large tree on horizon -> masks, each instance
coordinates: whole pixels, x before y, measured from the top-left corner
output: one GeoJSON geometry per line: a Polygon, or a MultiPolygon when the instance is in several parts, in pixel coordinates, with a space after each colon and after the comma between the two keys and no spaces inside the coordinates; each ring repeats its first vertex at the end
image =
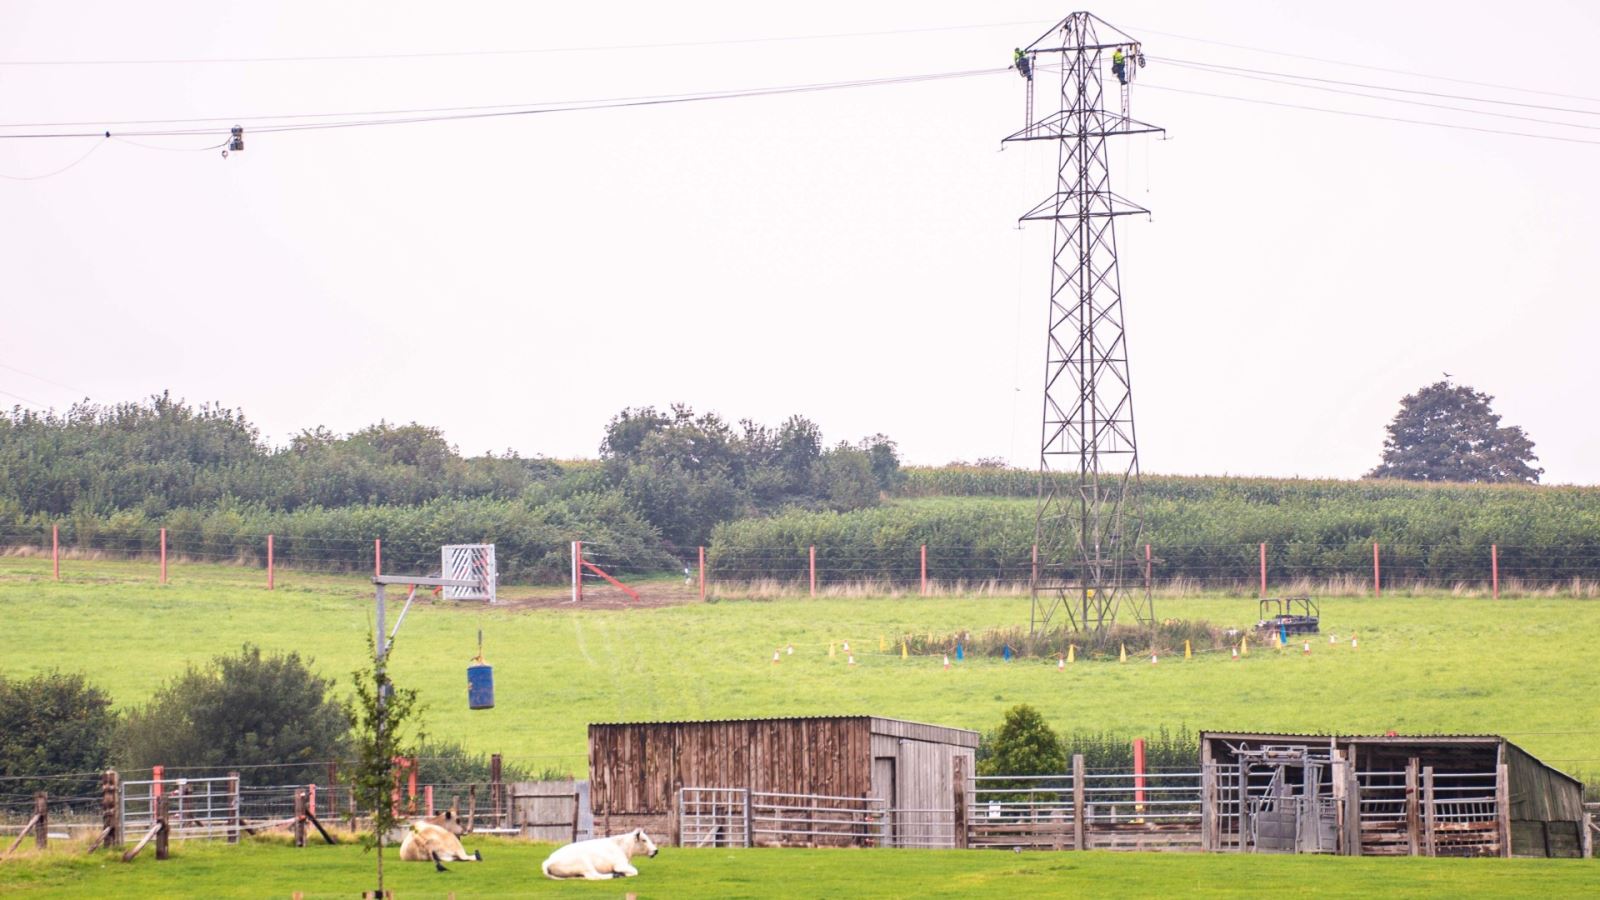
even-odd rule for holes
{"type": "Polygon", "coordinates": [[[1491,409],[1492,396],[1442,379],[1402,398],[1400,409],[1387,429],[1382,460],[1366,477],[1439,482],[1538,482],[1542,469],[1535,466],[1534,444],[1518,426],[1500,426],[1501,417],[1491,409]]]}

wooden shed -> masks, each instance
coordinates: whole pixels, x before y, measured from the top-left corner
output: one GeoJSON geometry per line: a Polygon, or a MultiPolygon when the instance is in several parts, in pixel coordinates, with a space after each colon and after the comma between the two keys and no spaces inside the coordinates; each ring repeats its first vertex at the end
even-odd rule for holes
{"type": "Polygon", "coordinates": [[[1355,855],[1412,855],[1580,857],[1585,830],[1581,783],[1498,735],[1405,735],[1353,736],[1239,732],[1202,732],[1201,761],[1206,780],[1201,843],[1208,849],[1259,852],[1322,852],[1355,855]]]}
{"type": "Polygon", "coordinates": [[[682,811],[712,810],[715,830],[702,833],[700,842],[721,842],[741,828],[744,844],[816,844],[865,843],[904,846],[953,846],[953,810],[956,787],[971,773],[980,735],[973,731],[864,715],[727,720],[590,724],[589,733],[591,801],[597,829],[607,834],[641,826],[676,843],[686,843],[682,811]]]}

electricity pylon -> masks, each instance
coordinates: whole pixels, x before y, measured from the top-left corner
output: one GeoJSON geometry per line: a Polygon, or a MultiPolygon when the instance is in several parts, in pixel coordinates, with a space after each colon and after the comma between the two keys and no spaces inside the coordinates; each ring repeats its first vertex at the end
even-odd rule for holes
{"type": "Polygon", "coordinates": [[[1154,624],[1154,612],[1146,578],[1131,587],[1124,579],[1144,561],[1138,458],[1115,234],[1116,218],[1149,211],[1112,191],[1106,144],[1108,138],[1165,131],[1128,116],[1128,84],[1142,58],[1140,42],[1088,12],[1074,12],[1027,47],[1028,123],[1004,141],[1056,141],[1058,153],[1056,192],[1023,215],[1020,220],[1053,222],[1053,248],[1047,337],[1030,633],[1042,631],[1063,610],[1072,630],[1097,631],[1113,625],[1124,601],[1141,624],[1154,624]],[[1053,85],[1059,77],[1059,109],[1035,121],[1032,114],[1035,79],[1053,85]],[[1106,110],[1103,82],[1108,75],[1120,82],[1118,109],[1106,110]]]}

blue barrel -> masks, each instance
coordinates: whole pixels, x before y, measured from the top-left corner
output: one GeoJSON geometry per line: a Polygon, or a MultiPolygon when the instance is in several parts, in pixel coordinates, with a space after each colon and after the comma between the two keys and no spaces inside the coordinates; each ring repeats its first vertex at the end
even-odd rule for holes
{"type": "Polygon", "coordinates": [[[483,709],[490,709],[494,707],[494,694],[492,666],[480,663],[469,667],[467,671],[469,691],[468,690],[469,708],[474,710],[483,709]]]}

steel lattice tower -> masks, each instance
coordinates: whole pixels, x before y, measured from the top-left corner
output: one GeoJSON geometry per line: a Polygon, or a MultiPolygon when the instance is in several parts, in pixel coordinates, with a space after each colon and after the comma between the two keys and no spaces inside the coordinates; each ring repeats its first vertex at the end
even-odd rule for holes
{"type": "Polygon", "coordinates": [[[1093,631],[1111,626],[1125,600],[1140,623],[1154,624],[1153,605],[1142,578],[1131,590],[1123,579],[1143,561],[1139,471],[1115,232],[1116,218],[1149,211],[1112,191],[1107,156],[1107,138],[1163,131],[1128,117],[1128,85],[1120,86],[1120,109],[1106,110],[1103,86],[1117,49],[1125,54],[1125,76],[1130,81],[1141,57],[1139,41],[1089,13],[1074,12],[1024,50],[1030,65],[1026,127],[1005,141],[1055,140],[1058,150],[1057,191],[1020,218],[1054,223],[1046,356],[1030,633],[1042,631],[1061,610],[1074,630],[1093,631]],[[1035,120],[1032,113],[1035,80],[1051,83],[1059,76],[1060,109],[1035,120]]]}

